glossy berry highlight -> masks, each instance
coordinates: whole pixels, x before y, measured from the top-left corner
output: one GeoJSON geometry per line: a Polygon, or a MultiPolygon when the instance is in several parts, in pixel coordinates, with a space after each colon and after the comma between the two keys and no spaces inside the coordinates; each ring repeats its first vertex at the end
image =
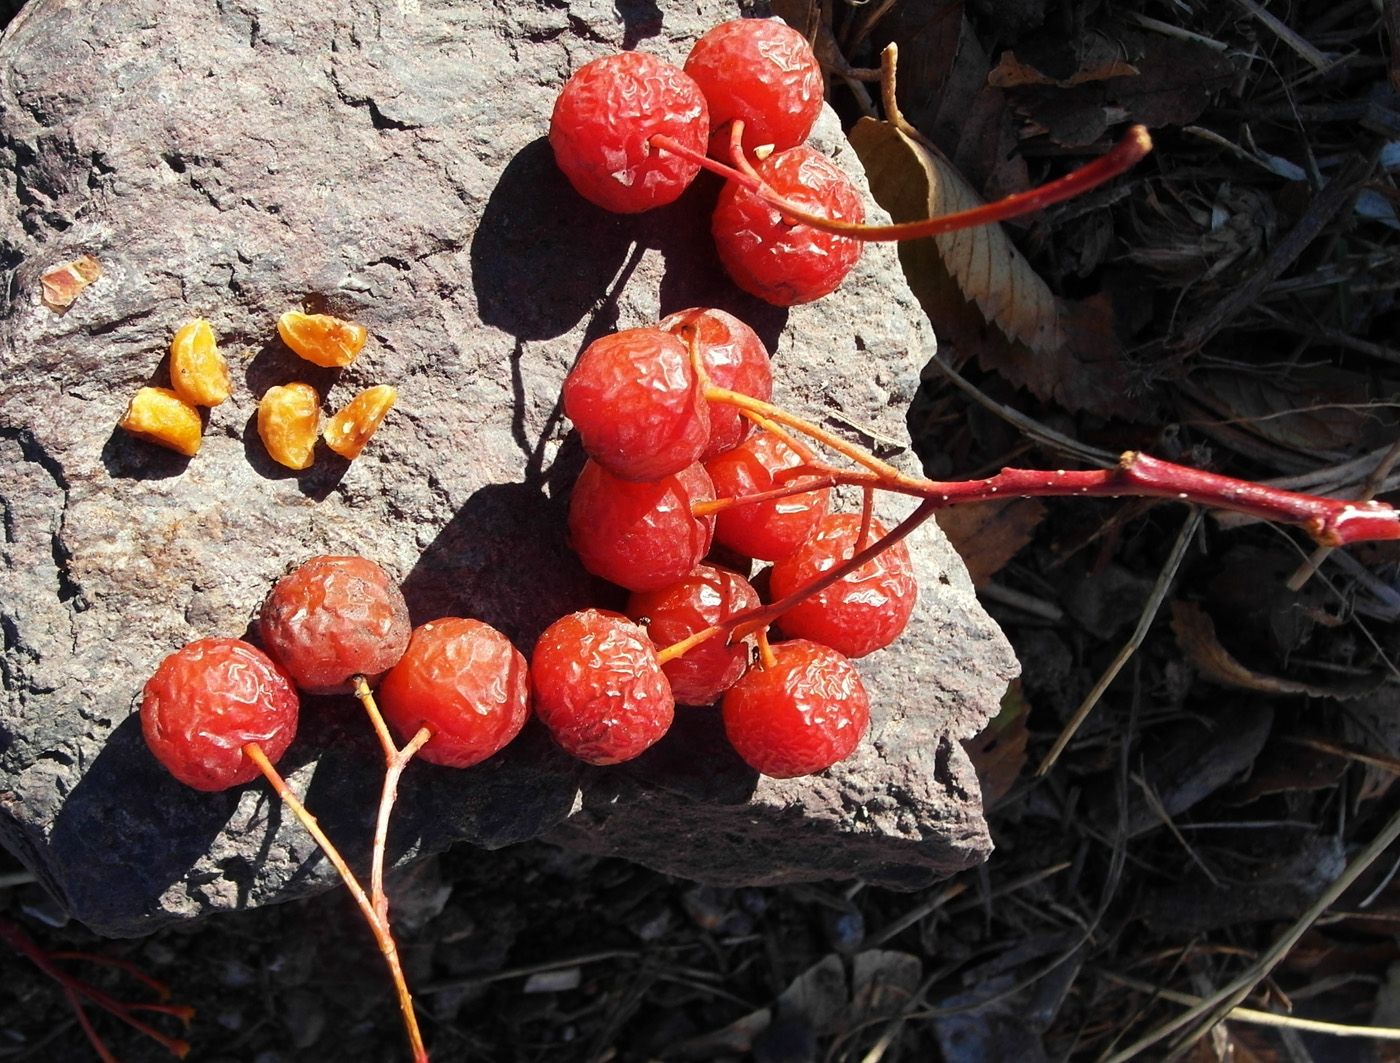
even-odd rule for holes
{"type": "MultiPolygon", "coordinates": [[[[890,644],[905,628],[917,601],[917,583],[907,547],[901,540],[829,586],[802,600],[782,614],[776,623],[785,635],[820,642],[851,658],[859,658],[890,644]]],[[[861,519],[857,514],[841,513],[824,516],[810,539],[790,555],[775,563],[769,576],[772,597],[777,601],[815,582],[820,576],[856,556],[861,519]]],[[[865,546],[886,534],[886,528],[878,521],[872,520],[865,546]]]]}
{"type": "MultiPolygon", "coordinates": [[[[820,488],[773,499],[731,506],[717,513],[715,537],[718,542],[748,557],[774,561],[792,554],[811,536],[829,508],[830,488],[820,488]]],[[[779,436],[769,431],[759,431],[730,451],[706,463],[718,498],[738,498],[770,491],[779,485],[775,477],[782,470],[795,468],[802,464],[802,457],[779,436]]]]}
{"type": "Polygon", "coordinates": [[[641,52],[625,52],[589,62],[571,77],[557,99],[550,124],[549,138],[557,163],[575,189],[590,202],[616,213],[636,213],[672,202],[679,197],[698,172],[699,164],[653,147],[649,140],[661,133],[703,154],[709,135],[708,108],[703,94],[688,74],[656,57],[641,52]]]}
{"type": "Polygon", "coordinates": [[[407,606],[397,585],[378,564],[359,556],[319,556],[306,562],[276,584],[264,602],[257,625],[263,647],[291,676],[300,690],[315,694],[349,693],[353,688],[353,676],[364,675],[372,685],[399,660],[408,644],[411,628],[407,606]]]}
{"type": "Polygon", "coordinates": [[[297,693],[290,679],[267,655],[244,641],[228,638],[208,638],[193,642],[166,657],[145,685],[140,712],[143,735],[154,755],[179,781],[201,791],[218,791],[251,781],[259,775],[259,768],[243,753],[243,745],[256,742],[271,761],[279,760],[295,737],[299,706],[297,693]]]}
{"type": "Polygon", "coordinates": [[[743,149],[748,155],[761,146],[771,146],[778,151],[804,143],[821,112],[824,97],[822,69],[803,35],[779,20],[739,19],[721,24],[703,35],[693,47],[683,69],[697,82],[709,105],[711,129],[709,151],[717,160],[730,161],[730,125],[735,118],[744,121],[743,149]]]}
{"type": "Polygon", "coordinates": [[[773,644],[774,662],[764,667],[752,667],[724,696],[721,713],[728,739],[745,762],[764,775],[776,778],[800,777],[823,770],[851,755],[869,726],[869,700],[854,664],[829,647],[801,639],[773,644]]]}
{"type": "MultiPolygon", "coordinates": [[[[712,232],[724,269],[740,288],[775,305],[788,306],[813,301],[835,290],[859,260],[862,244],[857,240],[820,231],[787,218],[759,197],[731,182],[722,191],[712,219],[712,232]]],[[[773,154],[756,166],[757,173],[774,191],[798,207],[832,220],[862,224],[865,210],[850,180],[828,157],[803,145],[773,154]]]]}
{"type": "Polygon", "coordinates": [[[561,618],[542,633],[531,658],[531,678],[534,686],[536,714],[562,748],[575,757],[595,765],[615,764],[635,758],[662,737],[672,724],[675,703],[651,641],[642,628],[621,614],[589,609],[561,618]]]}
{"type": "Polygon", "coordinates": [[[375,693],[378,705],[401,742],[407,742],[426,724],[434,733],[417,755],[432,763],[455,768],[468,768],[495,754],[515,738],[529,717],[529,667],[522,654],[497,630],[475,619],[443,618],[415,628],[403,657],[384,677],[375,693]]]}

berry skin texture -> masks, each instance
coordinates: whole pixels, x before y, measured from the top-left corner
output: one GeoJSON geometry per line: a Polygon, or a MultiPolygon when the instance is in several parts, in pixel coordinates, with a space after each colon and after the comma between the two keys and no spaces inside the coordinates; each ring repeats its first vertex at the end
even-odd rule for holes
{"type": "Polygon", "coordinates": [[[674,700],[650,639],[641,627],[617,613],[587,609],[561,618],[542,633],[532,655],[531,677],[535,692],[535,712],[562,748],[575,757],[597,766],[632,760],[660,739],[670,727],[674,714],[674,700]]]}
{"type": "Polygon", "coordinates": [[[529,716],[529,665],[503,634],[486,624],[473,619],[445,618],[415,628],[404,656],[384,677],[376,693],[376,700],[401,743],[409,741],[425,723],[435,732],[418,754],[424,760],[447,767],[467,768],[492,756],[516,737],[529,716]]]}
{"type": "MultiPolygon", "coordinates": [[[[917,585],[907,547],[900,541],[835,583],[784,612],[777,622],[785,636],[819,641],[853,660],[888,645],[904,630],[917,600],[917,585]]],[[[861,521],[859,515],[843,513],[826,515],[809,541],[792,554],[774,564],[770,574],[770,589],[775,601],[790,595],[854,556],[861,521]]],[[[887,532],[877,520],[872,522],[866,546],[887,532]]]]}
{"type": "Polygon", "coordinates": [[[721,711],[727,737],[741,757],[758,772],[774,778],[792,778],[822,771],[852,754],[870,723],[868,698],[855,667],[836,651],[814,642],[799,639],[772,645],[776,662],[767,668],[753,667],[725,694],[721,711]]]}
{"type": "Polygon", "coordinates": [[[651,147],[649,138],[662,133],[703,155],[709,134],[708,104],[696,83],[679,69],[654,56],[638,52],[624,52],[589,62],[571,77],[556,100],[548,137],[558,165],[575,189],[587,200],[615,213],[637,213],[672,202],[682,194],[698,172],[699,164],[651,147]]]}
{"type": "Polygon", "coordinates": [[[715,522],[714,516],[693,517],[691,505],[714,499],[713,486],[703,467],[697,463],[657,482],[639,483],[616,478],[595,462],[588,461],[581,472],[572,492],[568,522],[570,543],[588,571],[632,591],[660,590],[689,573],[710,550],[715,522]]]}
{"type": "MultiPolygon", "coordinates": [[[[730,570],[702,564],[682,579],[663,590],[631,594],[626,611],[633,619],[647,618],[647,633],[656,647],[663,648],[761,604],[757,593],[747,580],[730,570]]],[[[751,639],[727,644],[724,636],[715,636],[662,665],[677,704],[699,706],[712,704],[745,672],[751,647],[751,639]]]]}
{"type": "Polygon", "coordinates": [[[629,329],[600,338],[585,349],[563,385],[564,412],[576,426],[587,454],[617,477],[635,481],[654,481],[673,474],[698,460],[709,442],[711,429],[709,410],[697,384],[687,345],[671,333],[654,328],[629,329]]]}
{"type": "Polygon", "coordinates": [[[710,154],[721,161],[730,162],[730,123],[736,118],[744,121],[743,149],[750,155],[759,146],[772,145],[777,151],[803,144],[820,114],[824,97],[822,72],[812,49],[802,35],[779,20],[742,19],[725,22],[703,35],[694,46],[683,68],[700,86],[710,107],[710,154]]]}
{"type": "MultiPolygon", "coordinates": [[[[772,395],[772,373],[769,355],[759,336],[742,321],[722,310],[693,308],[670,315],[661,321],[657,328],[675,335],[685,342],[689,331],[694,329],[702,363],[713,385],[767,402],[772,395]]],[[[723,403],[707,403],[710,423],[709,442],[698,459],[703,463],[736,446],[747,437],[753,425],[734,406],[723,403]]]]}
{"type": "MultiPolygon", "coordinates": [[[[800,223],[789,223],[776,209],[731,182],[724,187],[712,219],[712,231],[722,264],[733,281],[742,289],[777,306],[789,306],[813,301],[835,290],[859,260],[862,244],[857,240],[818,231],[800,223]]],[[[825,156],[805,145],[774,153],[755,167],[761,178],[780,195],[812,212],[834,220],[863,223],[864,209],[858,194],[844,173],[825,156]]]]}
{"type": "MultiPolygon", "coordinates": [[[[796,551],[814,532],[819,522],[828,513],[830,489],[823,488],[777,499],[735,506],[718,512],[715,535],[718,542],[748,557],[775,561],[796,551]]],[[[705,464],[714,484],[717,497],[730,498],[766,492],[775,488],[774,472],[799,466],[802,458],[776,434],[761,430],[737,447],[705,464]]]]}
{"type": "Polygon", "coordinates": [[[246,743],[257,742],[270,761],[277,762],[295,737],[299,707],[298,697],[289,677],[264,653],[244,641],[228,638],[200,639],[165,657],[145,687],[140,711],[143,734],[151,751],[178,780],[200,791],[217,791],[246,783],[260,776],[259,768],[241,750],[246,743]]]}
{"type": "Polygon", "coordinates": [[[398,587],[377,563],[358,556],[319,556],[311,559],[276,583],[263,605],[258,623],[260,638],[269,655],[289,673],[299,689],[312,694],[351,693],[354,676],[364,674],[372,686],[400,659],[412,634],[407,606],[398,587]]]}
{"type": "Polygon", "coordinates": [[[368,331],[365,327],[328,315],[319,314],[309,315],[295,311],[288,311],[280,316],[277,326],[278,332],[284,343],[300,357],[322,367],[343,367],[353,363],[368,340],[368,331]]]}

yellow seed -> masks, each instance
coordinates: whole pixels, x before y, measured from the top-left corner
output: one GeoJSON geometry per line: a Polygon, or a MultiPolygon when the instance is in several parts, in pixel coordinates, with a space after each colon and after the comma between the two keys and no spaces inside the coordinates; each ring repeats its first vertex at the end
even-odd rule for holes
{"type": "Polygon", "coordinates": [[[134,396],[119,426],[137,437],[161,445],[189,457],[198,453],[202,440],[202,423],[198,410],[170,389],[145,387],[134,396]]]}
{"type": "Polygon", "coordinates": [[[298,382],[283,386],[273,386],[263,397],[258,408],[258,432],[270,456],[279,463],[294,470],[310,468],[314,459],[314,448],[321,424],[320,396],[310,385],[298,382]]]}
{"type": "Polygon", "coordinates": [[[217,348],[214,335],[209,323],[196,318],[183,326],[176,334],[171,346],[171,372],[172,384],[176,393],[188,403],[211,407],[216,406],[228,399],[231,393],[231,379],[225,358],[217,348]]]}
{"type": "Polygon", "coordinates": [[[301,357],[323,367],[343,367],[353,362],[367,341],[368,333],[366,328],[329,315],[309,315],[289,310],[280,317],[277,326],[279,334],[288,347],[301,357]]]}
{"type": "Polygon", "coordinates": [[[397,391],[393,386],[381,385],[364,390],[330,418],[325,427],[324,436],[328,446],[343,457],[350,460],[355,459],[382,422],[397,398],[397,391]]]}

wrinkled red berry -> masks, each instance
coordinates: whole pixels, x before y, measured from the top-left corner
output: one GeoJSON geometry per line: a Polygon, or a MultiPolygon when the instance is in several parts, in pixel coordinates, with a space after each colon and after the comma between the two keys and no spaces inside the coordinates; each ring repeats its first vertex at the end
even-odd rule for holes
{"type": "Polygon", "coordinates": [[[810,45],[802,35],[779,20],[739,19],[723,23],[702,36],[693,47],[684,67],[703,92],[709,106],[711,129],[709,151],[717,160],[730,161],[730,124],[735,118],[745,121],[743,144],[746,154],[765,144],[780,150],[804,143],[821,111],[824,96],[822,71],[810,45]]]}
{"type": "Polygon", "coordinates": [[[590,62],[570,77],[556,101],[548,135],[558,165],[581,196],[610,211],[631,214],[669,203],[679,197],[698,172],[698,164],[652,147],[650,138],[661,133],[700,153],[705,153],[709,130],[708,106],[698,86],[681,70],[650,54],[627,51],[590,62]]]}
{"type": "Polygon", "coordinates": [[[277,583],[262,606],[257,628],[265,650],[290,674],[299,688],[313,694],[347,693],[353,689],[353,676],[364,674],[372,685],[403,656],[411,631],[408,609],[399,589],[383,569],[370,560],[355,556],[324,556],[312,558],[277,583]]]}
{"type": "MultiPolygon", "coordinates": [[[[698,632],[760,605],[760,598],[749,582],[733,571],[703,564],[679,581],[661,590],[631,594],[627,607],[628,616],[646,621],[647,634],[658,649],[677,643],[698,632]]],[[[750,639],[729,644],[723,636],[715,636],[662,665],[677,704],[697,706],[711,704],[744,673],[751,647],[750,639]]]]}
{"type": "Polygon", "coordinates": [[[675,473],[699,459],[710,439],[710,410],[697,385],[687,345],[672,334],[656,328],[629,329],[600,338],[587,347],[563,384],[564,413],[572,420],[589,455],[615,476],[634,481],[653,481],[675,473]]]}
{"type": "MultiPolygon", "coordinates": [[[[830,489],[822,488],[776,499],[733,506],[718,513],[715,534],[718,542],[748,557],[773,561],[791,554],[809,538],[828,509],[830,489]]],[[[718,498],[733,498],[766,492],[775,488],[774,472],[799,466],[803,460],[783,439],[770,431],[756,433],[735,448],[706,463],[718,498]]]]}
{"type": "Polygon", "coordinates": [[[243,752],[243,745],[255,741],[271,762],[279,760],[296,735],[299,701],[291,680],[266,654],[246,643],[232,638],[209,638],[193,642],[166,657],[145,686],[140,713],[144,738],[155,756],[180,781],[198,790],[217,791],[248,782],[259,776],[259,768],[243,752]]]}
{"type": "MultiPolygon", "coordinates": [[[[785,635],[820,642],[851,658],[860,658],[891,643],[905,628],[917,599],[917,584],[906,545],[901,540],[838,581],[782,613],[777,622],[785,635]]],[[[857,514],[842,513],[824,516],[812,537],[792,554],[775,563],[770,573],[771,593],[775,602],[814,582],[818,577],[854,557],[861,519],[857,514]]],[[[887,532],[879,521],[872,521],[866,546],[887,532]]]]}
{"type": "Polygon", "coordinates": [[[753,667],[723,696],[722,715],[728,739],[742,758],[760,773],[776,778],[790,778],[822,771],[853,753],[869,723],[868,699],[855,666],[834,650],[814,642],[798,639],[772,645],[776,661],[769,667],[753,667]]]}
{"type": "Polygon", "coordinates": [[[469,767],[497,753],[519,733],[529,716],[529,671],[527,662],[504,635],[484,623],[473,619],[443,618],[415,628],[403,657],[384,677],[376,692],[376,700],[401,743],[410,740],[425,723],[435,731],[431,739],[422,747],[419,756],[432,763],[457,768],[469,767]]]}
{"type": "MultiPolygon", "coordinates": [[[[712,219],[712,231],[723,267],[740,288],[775,305],[786,306],[809,302],[834,291],[860,258],[862,244],[854,239],[820,232],[804,224],[786,220],[781,213],[756,196],[731,182],[723,189],[712,219]]],[[[755,167],[762,179],[780,195],[815,214],[834,220],[862,223],[865,212],[858,193],[843,172],[822,154],[805,145],[774,153],[755,167]]]]}
{"type": "Polygon", "coordinates": [[[669,477],[650,483],[631,482],[614,477],[594,461],[588,461],[581,472],[572,492],[568,522],[570,543],[588,571],[635,592],[666,587],[692,570],[710,549],[715,520],[714,516],[693,517],[691,505],[714,499],[713,487],[702,465],[694,464],[669,477]]]}
{"type": "MultiPolygon", "coordinates": [[[[734,316],[722,310],[693,308],[670,315],[661,321],[658,327],[685,340],[690,329],[695,331],[701,359],[713,385],[767,402],[772,396],[772,375],[769,355],[761,340],[751,328],[734,316]]],[[[710,423],[709,442],[698,460],[705,462],[739,444],[751,430],[752,422],[741,416],[737,408],[728,403],[707,403],[710,423]]]]}
{"type": "Polygon", "coordinates": [[[543,632],[533,652],[531,667],[536,713],[561,747],[580,760],[599,765],[619,763],[636,757],[666,734],[674,718],[674,700],[652,644],[642,628],[619,614],[587,609],[561,618],[543,632]]]}

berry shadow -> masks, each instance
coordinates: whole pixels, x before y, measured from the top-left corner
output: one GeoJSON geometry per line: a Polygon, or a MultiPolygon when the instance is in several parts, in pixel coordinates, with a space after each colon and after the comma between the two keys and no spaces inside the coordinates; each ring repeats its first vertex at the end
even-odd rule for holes
{"type": "Polygon", "coordinates": [[[613,5],[624,25],[623,50],[633,50],[641,40],[659,36],[663,30],[664,22],[662,12],[654,0],[616,0],[613,5]]]}
{"type": "MultiPolygon", "coordinates": [[[[150,480],[171,478],[183,473],[192,459],[166,447],[137,437],[118,425],[105,442],[100,457],[107,474],[114,479],[150,480]]],[[[143,386],[171,390],[170,354],[167,350],[143,386]]],[[[211,416],[209,408],[196,406],[201,419],[201,436],[208,428],[211,416]]]]}

